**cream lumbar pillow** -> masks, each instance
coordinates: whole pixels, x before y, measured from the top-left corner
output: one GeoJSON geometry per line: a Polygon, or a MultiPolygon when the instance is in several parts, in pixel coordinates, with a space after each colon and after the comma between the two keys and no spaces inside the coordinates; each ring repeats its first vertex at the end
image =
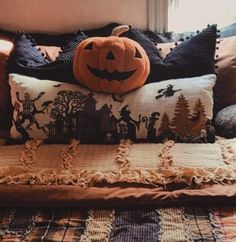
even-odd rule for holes
{"type": "Polygon", "coordinates": [[[121,139],[128,138],[134,141],[162,142],[167,139],[172,139],[178,142],[214,142],[214,130],[211,125],[211,121],[213,114],[213,102],[212,91],[216,78],[213,74],[202,76],[189,78],[173,79],[155,83],[148,84],[139,89],[124,95],[119,98],[113,95],[93,92],[78,85],[38,79],[26,76],[15,74],[10,74],[10,80],[12,104],[14,108],[13,121],[13,125],[11,129],[11,137],[24,140],[33,139],[59,140],[65,138],[76,138],[86,143],[116,143],[121,139]]]}

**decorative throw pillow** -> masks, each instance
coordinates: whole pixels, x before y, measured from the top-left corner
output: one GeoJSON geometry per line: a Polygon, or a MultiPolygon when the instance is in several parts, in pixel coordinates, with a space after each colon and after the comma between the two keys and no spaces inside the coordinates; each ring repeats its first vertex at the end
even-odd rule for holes
{"type": "Polygon", "coordinates": [[[150,64],[149,59],[145,51],[140,44],[135,41],[125,37],[119,37],[120,33],[129,28],[128,26],[120,26],[115,28],[112,36],[106,37],[96,37],[88,38],[85,40],[76,48],[73,63],[73,72],[76,79],[85,86],[94,91],[115,94],[123,94],[143,86],[146,80],[150,70],[150,64]]]}
{"type": "Polygon", "coordinates": [[[73,58],[75,49],[79,43],[87,37],[80,31],[75,33],[71,39],[67,41],[67,45],[62,48],[62,52],[58,56],[55,61],[50,62],[44,55],[36,46],[36,42],[30,37],[23,33],[20,33],[15,39],[14,44],[14,48],[9,57],[8,65],[9,73],[17,73],[42,79],[50,79],[59,81],[70,82],[75,82],[72,69],[73,58]]]}
{"type": "MultiPolygon", "coordinates": [[[[215,63],[214,59],[216,43],[217,33],[217,29],[215,25],[212,25],[205,29],[201,32],[187,40],[181,43],[175,45],[171,52],[164,57],[160,54],[155,56],[155,58],[150,59],[151,66],[150,73],[147,83],[154,82],[174,78],[178,78],[198,76],[202,75],[211,74],[215,74],[215,63]]],[[[159,45],[156,46],[160,49],[159,45]]]]}
{"type": "Polygon", "coordinates": [[[232,36],[227,38],[219,39],[218,49],[216,50],[217,62],[217,79],[214,92],[215,99],[216,105],[217,110],[220,110],[230,105],[236,104],[236,36],[232,36]]]}
{"type": "Polygon", "coordinates": [[[114,28],[118,27],[119,26],[121,25],[118,23],[111,23],[109,24],[108,24],[102,27],[94,29],[84,30],[82,31],[89,37],[106,37],[110,36],[114,28]]]}
{"type": "Polygon", "coordinates": [[[153,41],[152,41],[143,33],[139,30],[134,28],[130,28],[128,31],[121,34],[122,37],[126,37],[131,39],[139,43],[143,48],[146,52],[147,56],[148,56],[150,61],[151,67],[152,69],[152,65],[162,63],[162,60],[160,54],[153,41]]]}
{"type": "Polygon", "coordinates": [[[0,39],[0,137],[3,137],[7,132],[3,130],[8,130],[11,126],[11,121],[12,111],[11,106],[10,89],[8,83],[7,70],[6,72],[7,64],[7,60],[10,52],[13,46],[12,42],[0,39]]]}
{"type": "Polygon", "coordinates": [[[119,98],[108,94],[96,93],[90,91],[77,85],[46,80],[42,81],[35,78],[15,74],[11,74],[10,79],[12,102],[14,108],[13,125],[11,132],[12,137],[27,140],[31,138],[37,139],[56,140],[66,137],[71,138],[78,138],[84,143],[116,143],[120,139],[129,138],[136,142],[161,142],[167,139],[173,139],[179,142],[214,142],[214,130],[211,125],[213,104],[212,91],[215,81],[215,75],[208,75],[192,78],[174,79],[146,85],[135,91],[126,94],[119,98]]]}
{"type": "MultiPolygon", "coordinates": [[[[217,59],[216,65],[218,68],[216,69],[217,77],[215,86],[213,91],[214,95],[215,111],[217,112],[222,109],[226,107],[231,105],[236,104],[236,59],[236,36],[231,36],[233,37],[223,38],[218,40],[216,52],[216,61],[217,59]]],[[[174,42],[170,43],[161,43],[156,46],[161,49],[160,53],[163,58],[170,53],[171,49],[175,47],[175,43],[174,42]]]]}
{"type": "Polygon", "coordinates": [[[222,137],[228,138],[232,138],[236,137],[236,105],[231,105],[227,107],[218,112],[214,120],[214,127],[215,125],[217,135],[224,136],[222,137]]]}

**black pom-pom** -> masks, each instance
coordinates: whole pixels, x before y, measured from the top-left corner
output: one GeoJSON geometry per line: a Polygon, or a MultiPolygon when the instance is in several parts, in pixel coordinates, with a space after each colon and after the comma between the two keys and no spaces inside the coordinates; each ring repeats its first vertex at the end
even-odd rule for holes
{"type": "Polygon", "coordinates": [[[217,58],[220,56],[218,55],[214,56],[217,58]]]}
{"type": "Polygon", "coordinates": [[[220,38],[220,35],[217,35],[217,38],[220,38]]]}
{"type": "Polygon", "coordinates": [[[174,48],[170,48],[170,51],[174,50],[172,49],[174,48]]]}
{"type": "Polygon", "coordinates": [[[218,30],[216,31],[219,33],[222,31],[218,30]]]}
{"type": "Polygon", "coordinates": [[[189,37],[188,35],[186,38],[187,40],[191,38],[189,37]]]}
{"type": "Polygon", "coordinates": [[[162,49],[160,48],[157,50],[162,51],[162,49]]]}
{"type": "Polygon", "coordinates": [[[201,32],[199,31],[198,29],[196,32],[197,34],[201,32]]]}
{"type": "Polygon", "coordinates": [[[215,68],[218,69],[220,67],[217,65],[215,65],[215,68]]]}
{"type": "Polygon", "coordinates": [[[208,24],[207,26],[209,29],[210,25],[210,24],[208,24]]]}
{"type": "Polygon", "coordinates": [[[179,43],[175,42],[175,46],[179,45],[177,44],[179,43]]]}
{"type": "Polygon", "coordinates": [[[216,47],[216,50],[220,49],[218,48],[220,47],[216,47]]]}

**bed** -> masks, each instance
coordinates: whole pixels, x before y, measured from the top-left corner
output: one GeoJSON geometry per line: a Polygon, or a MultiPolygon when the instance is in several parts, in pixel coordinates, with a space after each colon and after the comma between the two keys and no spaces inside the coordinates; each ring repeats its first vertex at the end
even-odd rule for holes
{"type": "Polygon", "coordinates": [[[68,12],[63,11],[63,3],[59,2],[59,7],[49,11],[48,5],[55,4],[53,0],[43,3],[25,1],[41,21],[24,12],[21,1],[13,0],[19,11],[14,17],[11,9],[13,2],[4,1],[0,2],[0,23],[1,35],[0,46],[0,81],[1,92],[0,123],[0,241],[7,241],[174,241],[236,241],[236,141],[231,125],[221,125],[222,115],[213,127],[211,120],[224,108],[235,104],[233,79],[235,75],[234,65],[235,55],[232,49],[236,40],[234,36],[216,41],[216,26],[211,26],[201,32],[183,45],[175,43],[159,43],[156,47],[152,40],[144,38],[141,31],[134,29],[126,37],[136,40],[146,51],[151,63],[150,83],[119,97],[92,91],[86,87],[67,81],[69,71],[67,63],[71,61],[69,52],[62,50],[65,59],[59,56],[60,65],[50,67],[50,63],[57,63],[60,49],[71,36],[73,41],[69,42],[69,50],[74,53],[74,45],[83,38],[80,31],[68,35],[80,26],[88,36],[100,32],[104,35],[119,24],[114,24],[104,28],[97,28],[112,22],[121,22],[136,26],[143,30],[149,28],[148,1],[141,1],[134,13],[142,18],[127,15],[126,8],[128,3],[130,8],[134,6],[134,1],[117,1],[113,17],[109,12],[100,19],[101,12],[106,11],[110,3],[103,3],[99,8],[89,9],[90,4],[99,4],[95,1],[77,2],[70,0],[68,12]],[[152,71],[160,63],[154,63],[152,44],[156,50],[161,49],[160,60],[178,59],[178,65],[171,69],[166,65],[163,72],[152,71]],[[218,79],[213,73],[215,66],[215,44],[219,44],[218,69],[218,79]],[[185,56],[189,53],[190,45],[192,57],[187,68],[182,64],[185,56]],[[10,73],[7,77],[3,74],[7,65],[4,60],[8,59],[10,73]],[[74,18],[67,18],[70,11],[82,13],[74,18]],[[30,57],[30,65],[24,66],[24,62],[15,62],[30,57]],[[32,33],[30,38],[27,33],[14,33],[20,29],[32,33]],[[12,36],[15,36],[15,45],[9,57],[12,46],[12,36]],[[153,80],[157,75],[160,79],[157,83],[153,80]],[[52,21],[44,22],[48,15],[52,21]],[[70,99],[69,105],[65,107],[65,101],[70,99]],[[215,137],[215,129],[221,136],[215,137]],[[43,12],[37,11],[41,5],[43,12]],[[203,62],[196,62],[200,57],[203,62]],[[61,66],[66,69],[58,71],[61,66]],[[168,51],[177,46],[176,50],[168,51]],[[48,67],[43,69],[40,65],[48,67]]]}

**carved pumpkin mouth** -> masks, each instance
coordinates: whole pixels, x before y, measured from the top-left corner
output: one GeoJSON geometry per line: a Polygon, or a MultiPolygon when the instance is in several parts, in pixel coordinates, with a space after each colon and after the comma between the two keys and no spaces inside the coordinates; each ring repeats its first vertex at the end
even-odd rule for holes
{"type": "Polygon", "coordinates": [[[136,70],[121,72],[120,72],[116,70],[112,72],[108,72],[107,70],[100,70],[92,67],[88,65],[87,66],[87,67],[92,74],[102,79],[106,79],[106,80],[110,81],[114,80],[121,81],[125,80],[129,78],[134,74],[136,70]]]}

